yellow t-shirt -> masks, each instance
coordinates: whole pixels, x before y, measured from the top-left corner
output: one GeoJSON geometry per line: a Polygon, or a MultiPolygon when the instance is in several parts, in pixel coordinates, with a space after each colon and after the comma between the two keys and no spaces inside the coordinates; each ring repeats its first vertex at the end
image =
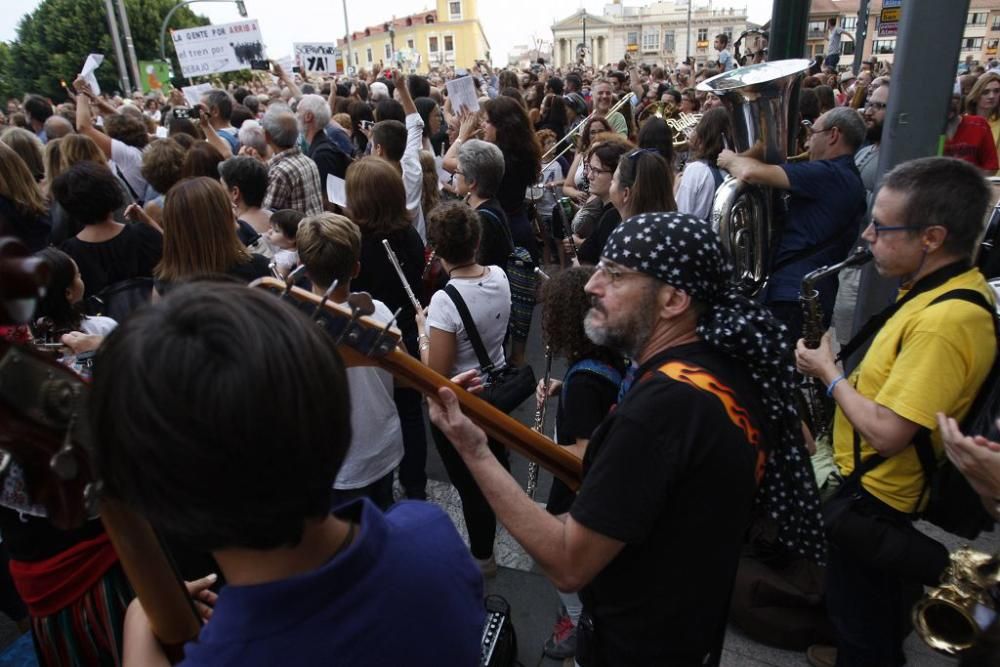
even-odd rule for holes
{"type": "MultiPolygon", "coordinates": [[[[992,319],[981,306],[955,299],[929,306],[930,302],[946,292],[961,288],[979,291],[993,304],[993,293],[978,269],[970,269],[934,289],[919,295],[903,306],[878,332],[862,361],[849,380],[858,392],[900,416],[932,431],[932,443],[939,458],[943,455],[943,447],[936,423],[936,413],[940,411],[959,420],[965,416],[990,369],[996,353],[996,340],[992,319]]],[[[924,484],[922,468],[912,444],[864,476],[862,483],[865,489],[893,508],[906,513],[914,512],[924,484]]],[[[853,469],[853,428],[838,406],[834,421],[834,452],[837,465],[845,478],[853,469]]],[[[861,461],[876,452],[862,437],[861,461]]],[[[907,292],[901,290],[898,299],[907,292]]]]}

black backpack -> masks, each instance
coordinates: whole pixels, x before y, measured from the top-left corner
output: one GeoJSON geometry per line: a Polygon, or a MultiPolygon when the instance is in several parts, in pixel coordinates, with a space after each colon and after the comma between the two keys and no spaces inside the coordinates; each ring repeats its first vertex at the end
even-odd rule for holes
{"type": "MultiPolygon", "coordinates": [[[[985,509],[979,496],[959,470],[947,458],[940,466],[936,462],[928,428],[921,428],[914,439],[914,445],[925,476],[924,494],[929,494],[928,505],[920,517],[954,535],[973,540],[984,530],[992,531],[995,522],[985,509]]],[[[931,305],[954,299],[966,301],[984,308],[991,314],[999,352],[961,425],[962,432],[968,435],[980,435],[994,441],[1000,440],[995,420],[1000,413],[1000,325],[995,308],[980,292],[969,289],[956,289],[941,295],[932,301],[931,305]]]]}

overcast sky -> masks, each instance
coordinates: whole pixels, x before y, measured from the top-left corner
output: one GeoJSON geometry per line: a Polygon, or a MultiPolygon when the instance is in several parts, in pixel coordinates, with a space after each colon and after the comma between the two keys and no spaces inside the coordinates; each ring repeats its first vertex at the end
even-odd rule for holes
{"type": "MultiPolygon", "coordinates": [[[[535,39],[552,41],[551,25],[583,7],[593,14],[603,14],[604,0],[478,0],[479,16],[491,46],[494,64],[505,64],[507,54],[515,44],[529,44],[535,39]]],[[[291,54],[293,42],[332,42],[345,33],[342,3],[335,0],[320,3],[315,0],[245,0],[250,18],[258,19],[269,57],[278,58],[291,54]]],[[[350,27],[354,30],[381,23],[395,15],[401,17],[435,7],[434,0],[380,0],[373,2],[347,0],[350,27]]],[[[0,41],[10,41],[16,37],[16,28],[21,17],[39,5],[41,0],[2,0],[3,10],[0,14],[0,41]]],[[[192,5],[193,10],[210,18],[213,23],[226,23],[240,18],[235,5],[221,2],[205,2],[192,5]]],[[[762,23],[770,18],[772,0],[711,0],[717,7],[748,6],[750,21],[762,23]]],[[[695,0],[695,6],[707,4],[709,0],[695,0]]],[[[649,4],[625,0],[627,5],[649,4]]]]}

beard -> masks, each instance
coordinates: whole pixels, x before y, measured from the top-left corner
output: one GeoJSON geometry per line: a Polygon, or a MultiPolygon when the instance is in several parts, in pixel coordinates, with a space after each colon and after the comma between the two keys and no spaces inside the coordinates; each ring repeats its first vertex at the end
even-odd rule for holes
{"type": "Polygon", "coordinates": [[[883,132],[883,123],[875,123],[866,129],[866,140],[871,143],[879,143],[881,140],[883,132]]]}
{"type": "Polygon", "coordinates": [[[652,335],[657,318],[656,310],[658,289],[655,282],[642,292],[641,296],[634,304],[630,312],[624,314],[616,324],[608,324],[608,314],[596,298],[592,298],[592,305],[584,320],[584,332],[594,344],[605,347],[634,359],[639,357],[652,335]],[[604,323],[597,322],[598,314],[603,315],[604,323]]]}

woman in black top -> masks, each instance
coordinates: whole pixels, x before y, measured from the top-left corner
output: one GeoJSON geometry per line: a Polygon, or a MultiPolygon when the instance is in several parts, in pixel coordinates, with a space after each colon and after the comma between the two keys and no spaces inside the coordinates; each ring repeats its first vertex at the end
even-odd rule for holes
{"type": "MultiPolygon", "coordinates": [[[[387,240],[399,260],[408,284],[418,300],[424,304],[422,276],[424,263],[424,247],[422,239],[410,221],[406,208],[406,193],[400,172],[387,161],[376,157],[367,157],[353,162],[348,169],[345,187],[351,218],[360,228],[362,235],[359,273],[352,281],[352,290],[365,291],[384,303],[394,312],[401,309],[395,324],[403,334],[403,340],[409,353],[419,359],[415,310],[383,246],[383,240],[387,240]]],[[[399,468],[399,478],[407,498],[425,500],[427,443],[421,396],[416,390],[396,386],[394,396],[403,431],[404,455],[399,468]]]]}
{"type": "Polygon", "coordinates": [[[51,226],[49,221],[48,210],[42,192],[26,164],[16,152],[4,143],[0,141],[0,233],[17,237],[33,252],[40,250],[47,244],[51,226]]]}
{"type": "Polygon", "coordinates": [[[224,274],[245,283],[270,274],[267,259],[260,255],[252,254],[239,239],[233,211],[228,195],[218,180],[204,177],[180,181],[167,193],[163,211],[163,258],[155,268],[156,290],[162,295],[176,282],[210,274],[224,274]]]}
{"type": "Polygon", "coordinates": [[[633,149],[630,143],[618,141],[607,141],[592,147],[584,162],[589,185],[590,194],[599,198],[603,206],[596,228],[585,240],[573,239],[578,245],[577,256],[581,264],[597,264],[605,243],[611,232],[623,218],[611,200],[611,187],[614,174],[623,155],[633,149]]]}
{"type": "Polygon", "coordinates": [[[543,99],[540,111],[540,119],[535,125],[535,130],[550,129],[555,133],[557,141],[562,140],[565,134],[568,123],[566,107],[565,103],[560,95],[550,94],[543,99]]]}
{"type": "Polygon", "coordinates": [[[541,171],[541,149],[524,108],[511,98],[501,96],[484,103],[486,116],[483,123],[484,139],[497,145],[502,151],[505,161],[504,175],[496,195],[507,217],[515,245],[526,248],[537,262],[538,254],[537,242],[527,215],[525,204],[526,189],[537,182],[541,171]]]}
{"type": "Polygon", "coordinates": [[[71,166],[53,181],[51,192],[75,225],[82,227],[80,232],[62,243],[61,249],[76,261],[85,285],[85,298],[98,293],[107,286],[137,277],[150,277],[163,252],[163,240],[160,233],[145,224],[122,224],[114,220],[114,212],[123,204],[123,195],[117,178],[106,166],[84,160],[71,166]]]}

